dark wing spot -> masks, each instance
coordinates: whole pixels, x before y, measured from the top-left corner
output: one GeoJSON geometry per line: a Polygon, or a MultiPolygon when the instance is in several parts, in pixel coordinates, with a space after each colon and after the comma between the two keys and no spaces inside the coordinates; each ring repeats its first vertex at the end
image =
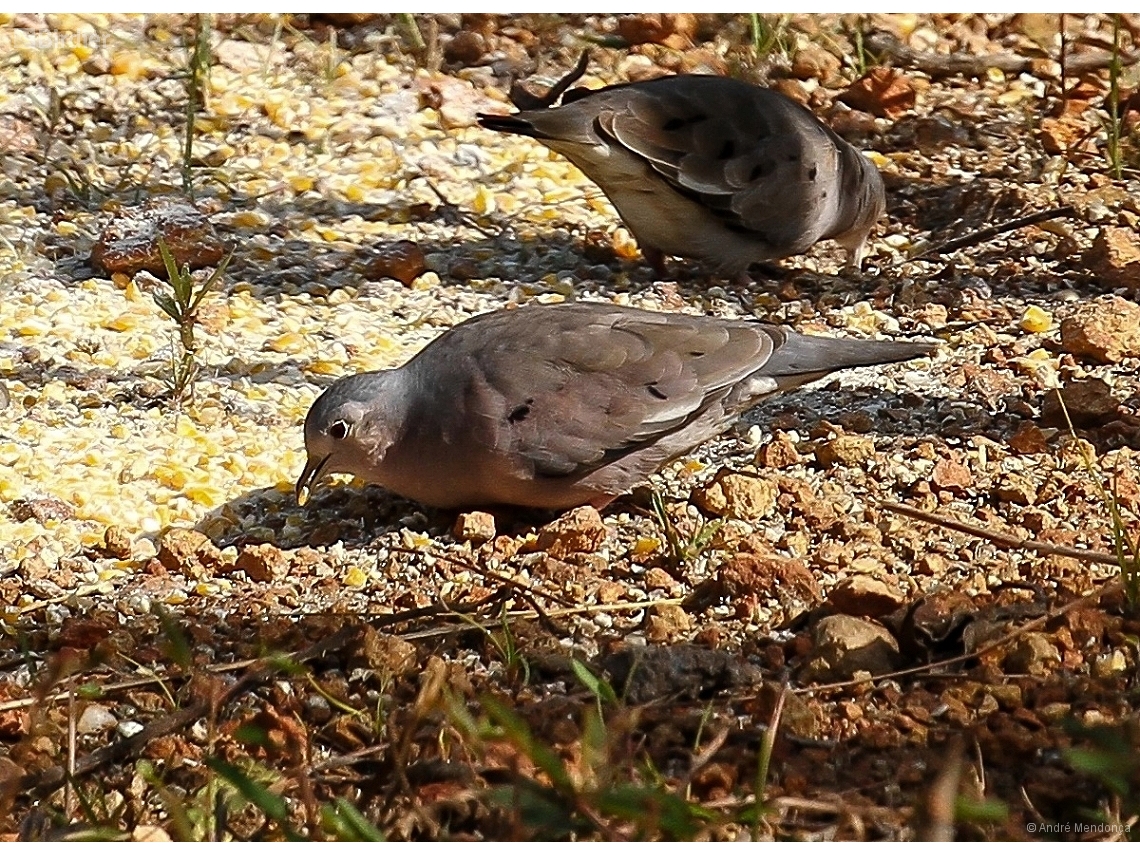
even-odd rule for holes
{"type": "Polygon", "coordinates": [[[775,164],[773,161],[767,159],[756,163],[752,168],[749,174],[749,181],[755,181],[760,178],[770,174],[775,170],[775,164]]]}
{"type": "Polygon", "coordinates": [[[532,399],[528,399],[528,403],[516,407],[508,416],[508,423],[515,424],[522,421],[530,414],[532,399]]]}
{"type": "Polygon", "coordinates": [[[717,155],[717,159],[722,160],[731,159],[734,155],[735,151],[735,147],[732,140],[725,140],[721,150],[717,155]]]}
{"type": "Polygon", "coordinates": [[[658,388],[657,389],[656,383],[651,383],[646,385],[651,395],[661,400],[667,400],[668,396],[658,388]]]}
{"type": "Polygon", "coordinates": [[[707,120],[707,115],[698,113],[686,118],[680,117],[674,117],[669,119],[662,125],[662,129],[666,131],[677,131],[688,125],[696,124],[707,120]]]}
{"type": "Polygon", "coordinates": [[[817,176],[818,170],[817,166],[812,166],[808,171],[807,176],[809,181],[815,181],[817,176]]]}
{"type": "Polygon", "coordinates": [[[705,354],[705,352],[697,351],[689,351],[689,355],[693,357],[703,357],[705,354]]]}

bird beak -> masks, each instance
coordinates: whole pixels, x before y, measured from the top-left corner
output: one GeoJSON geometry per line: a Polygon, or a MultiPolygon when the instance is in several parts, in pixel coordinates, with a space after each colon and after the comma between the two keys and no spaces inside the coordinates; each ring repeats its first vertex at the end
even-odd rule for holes
{"type": "Polygon", "coordinates": [[[307,503],[310,489],[317,480],[332,454],[314,461],[313,457],[309,457],[295,487],[295,497],[298,505],[303,506],[307,503]]]}

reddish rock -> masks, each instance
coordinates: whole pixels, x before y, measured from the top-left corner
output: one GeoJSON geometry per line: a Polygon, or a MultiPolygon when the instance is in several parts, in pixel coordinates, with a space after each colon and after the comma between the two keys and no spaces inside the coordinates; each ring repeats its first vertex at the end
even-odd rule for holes
{"type": "Polygon", "coordinates": [[[1014,646],[1005,657],[1003,664],[1007,672],[1042,676],[1052,671],[1061,660],[1060,653],[1048,635],[1041,633],[1027,633],[1015,642],[1014,646]]]}
{"type": "Polygon", "coordinates": [[[452,529],[452,534],[457,540],[468,541],[475,545],[480,545],[495,538],[496,534],[496,526],[494,517],[490,513],[479,511],[467,513],[459,513],[452,529]]]}
{"type": "Polygon", "coordinates": [[[716,577],[723,586],[726,595],[731,599],[743,598],[769,594],[777,587],[790,591],[809,603],[819,602],[821,591],[815,577],[802,561],[776,555],[741,552],[736,554],[717,568],[716,577]]]}
{"type": "Polygon", "coordinates": [[[427,270],[426,258],[421,248],[413,241],[401,240],[377,249],[373,255],[364,266],[363,275],[369,279],[393,278],[408,287],[427,270]]]}
{"type": "Polygon", "coordinates": [[[1101,228],[1091,247],[1085,254],[1083,259],[1086,265],[1106,284],[1113,287],[1140,289],[1140,238],[1135,229],[1121,226],[1113,226],[1101,228]]]}
{"type": "Polygon", "coordinates": [[[1061,342],[1063,349],[1077,356],[1082,356],[1097,362],[1115,364],[1128,357],[1140,357],[1140,305],[1117,296],[1111,296],[1086,303],[1060,324],[1061,342]]]}
{"type": "Polygon", "coordinates": [[[1003,477],[1001,481],[996,487],[994,492],[999,499],[1021,505],[1033,505],[1037,499],[1037,486],[1028,476],[1018,473],[1009,473],[1003,477]]]}
{"type": "Polygon", "coordinates": [[[163,532],[159,539],[156,557],[163,567],[171,571],[192,572],[199,567],[216,566],[221,563],[220,551],[206,535],[193,529],[171,528],[163,532]]]}
{"type": "Polygon", "coordinates": [[[801,678],[806,681],[851,679],[857,672],[866,672],[875,675],[886,673],[897,667],[899,650],[897,642],[887,629],[877,623],[841,614],[825,617],[819,621],[813,633],[814,645],[809,663],[804,667],[801,678]]]}
{"type": "Polygon", "coordinates": [[[40,148],[40,144],[36,137],[35,128],[33,124],[10,114],[0,114],[0,152],[19,155],[26,155],[36,151],[40,148]]]}
{"type": "Polygon", "coordinates": [[[618,22],[618,34],[631,45],[651,43],[658,44],[678,50],[684,50],[693,46],[697,23],[696,16],[690,13],[645,13],[620,16],[618,22]]]}
{"type": "Polygon", "coordinates": [[[1088,121],[1080,116],[1071,114],[1066,114],[1059,117],[1043,117],[1040,123],[1040,136],[1042,147],[1047,153],[1056,155],[1080,151],[1095,151],[1089,131],[1088,121]]]}
{"type": "Polygon", "coordinates": [[[895,586],[875,577],[864,575],[857,575],[844,580],[832,591],[827,600],[839,613],[859,617],[879,618],[894,611],[905,603],[905,597],[895,586]]]}
{"type": "Polygon", "coordinates": [[[877,65],[838,96],[839,100],[858,110],[862,110],[879,117],[897,118],[915,106],[916,94],[913,83],[902,71],[877,65]]]}
{"type": "Polygon", "coordinates": [[[801,457],[789,435],[782,431],[776,431],[771,440],[760,447],[756,454],[755,461],[758,466],[778,469],[787,468],[801,461],[801,457]]]}
{"type": "Polygon", "coordinates": [[[791,72],[794,77],[800,80],[816,79],[820,82],[825,84],[833,79],[838,73],[841,67],[841,60],[830,52],[816,44],[809,43],[804,47],[797,50],[792,59],[791,72]]]}
{"type": "Polygon", "coordinates": [[[809,94],[803,85],[797,80],[786,78],[781,78],[773,81],[771,88],[802,105],[807,106],[809,99],[809,94]]]}
{"type": "Polygon", "coordinates": [[[369,626],[365,626],[358,646],[352,658],[385,678],[401,677],[412,673],[418,669],[418,648],[413,644],[396,636],[384,634],[369,626]]]}
{"type": "Polygon", "coordinates": [[[799,508],[801,515],[811,530],[821,532],[829,531],[840,520],[840,513],[833,502],[823,499],[812,499],[799,508]]]}
{"type": "Polygon", "coordinates": [[[938,576],[944,573],[948,566],[948,562],[945,557],[936,553],[926,553],[916,560],[914,568],[917,573],[929,576],[938,576]]]}
{"type": "Polygon", "coordinates": [[[859,466],[874,455],[874,441],[868,437],[847,435],[838,437],[818,445],[815,452],[816,459],[822,466],[831,467],[836,465],[853,466],[859,466]]]}
{"type": "Polygon", "coordinates": [[[1051,389],[1045,392],[1042,409],[1042,417],[1047,424],[1063,427],[1069,426],[1064,414],[1067,410],[1069,420],[1077,427],[1097,425],[1116,415],[1119,410],[1120,404],[1113,394],[1110,385],[1100,378],[1090,377],[1077,380],[1070,380],[1064,384],[1059,396],[1057,390],[1051,389]],[[1062,409],[1061,398],[1065,402],[1062,409]]]}
{"type": "Polygon", "coordinates": [[[693,491],[691,500],[702,510],[712,515],[744,520],[754,520],[768,515],[775,508],[778,489],[776,482],[769,479],[737,473],[727,469],[721,469],[710,483],[693,491]]]}
{"type": "Polygon", "coordinates": [[[19,523],[34,518],[37,522],[44,523],[53,520],[69,520],[75,517],[75,509],[65,501],[52,497],[27,499],[16,499],[9,503],[8,510],[12,517],[19,523]]]}
{"type": "Polygon", "coordinates": [[[1045,435],[1041,429],[1031,422],[1022,422],[1010,438],[1009,443],[1010,448],[1020,454],[1034,454],[1045,453],[1048,449],[1048,444],[1045,435]]]}
{"type": "Polygon", "coordinates": [[[537,551],[545,551],[553,558],[564,559],[576,553],[593,552],[599,549],[609,534],[609,529],[602,521],[600,514],[594,507],[584,506],[571,510],[539,530],[536,547],[537,551]]]}
{"type": "Polygon", "coordinates": [[[160,197],[136,206],[121,209],[106,227],[92,250],[91,264],[109,273],[121,273],[130,276],[144,270],[164,277],[166,270],[157,241],[161,237],[180,268],[186,264],[192,269],[215,265],[223,259],[225,249],[208,218],[189,202],[171,197],[160,197]]]}
{"type": "Polygon", "coordinates": [[[102,551],[109,556],[122,560],[130,558],[133,553],[133,541],[126,529],[120,526],[111,525],[104,532],[102,551]]]}
{"type": "Polygon", "coordinates": [[[681,607],[675,604],[656,604],[649,607],[647,620],[646,635],[650,641],[661,643],[677,642],[685,639],[692,628],[692,620],[689,614],[681,607]]]}
{"type": "Polygon", "coordinates": [[[251,580],[258,582],[269,582],[283,578],[288,574],[290,565],[288,557],[278,548],[271,544],[264,543],[247,545],[242,548],[234,565],[236,569],[244,571],[251,580]]]}
{"type": "Polygon", "coordinates": [[[964,494],[973,484],[973,479],[970,470],[962,464],[948,458],[943,458],[936,463],[931,475],[931,482],[934,487],[960,495],[964,494]]]}
{"type": "Polygon", "coordinates": [[[647,590],[653,590],[657,589],[661,590],[670,591],[677,586],[677,581],[666,571],[657,567],[647,569],[644,578],[644,585],[647,590]]]}
{"type": "Polygon", "coordinates": [[[444,57],[448,62],[466,65],[472,65],[476,63],[483,57],[487,50],[486,39],[479,33],[464,30],[456,33],[444,48],[444,57]]]}

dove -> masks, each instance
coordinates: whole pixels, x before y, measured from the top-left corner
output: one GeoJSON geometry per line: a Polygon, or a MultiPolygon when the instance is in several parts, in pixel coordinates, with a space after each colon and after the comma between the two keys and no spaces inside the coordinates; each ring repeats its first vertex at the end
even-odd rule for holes
{"type": "Polygon", "coordinates": [[[731,78],[706,75],[679,75],[592,90],[577,88],[563,94],[561,106],[523,110],[511,115],[478,114],[480,125],[491,130],[529,136],[567,158],[600,187],[636,239],[647,261],[662,274],[666,255],[696,259],[711,265],[718,274],[745,279],[749,264],[801,254],[822,239],[832,239],[847,250],[851,265],[860,267],[869,234],[886,209],[883,181],[875,165],[802,106],[780,93],[731,78]]]}
{"type": "Polygon", "coordinates": [[[810,336],[753,321],[652,311],[604,303],[577,302],[561,304],[534,304],[477,315],[444,332],[399,368],[346,376],[336,381],[314,401],[303,424],[307,461],[296,485],[297,502],[304,505],[312,487],[327,473],[348,473],[421,504],[442,508],[512,505],[557,510],[588,504],[600,508],[642,482],[667,463],[722,432],[758,400],[820,378],[840,368],[902,361],[930,353],[934,344],[810,336]]]}

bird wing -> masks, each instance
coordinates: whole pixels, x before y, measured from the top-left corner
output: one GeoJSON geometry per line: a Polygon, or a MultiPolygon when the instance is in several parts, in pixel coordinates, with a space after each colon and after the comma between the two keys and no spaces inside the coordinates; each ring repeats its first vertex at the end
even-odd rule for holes
{"type": "MultiPolygon", "coordinates": [[[[775,247],[805,249],[829,231],[840,201],[840,150],[845,144],[803,107],[776,92],[726,78],[685,75],[627,87],[601,95],[597,115],[597,132],[644,159],[674,190],[698,202],[735,231],[749,233],[775,247]]],[[[593,98],[583,98],[572,106],[586,105],[593,98]]]]}
{"type": "Polygon", "coordinates": [[[657,313],[585,303],[558,307],[536,306],[481,317],[452,330],[464,336],[449,349],[466,360],[463,423],[477,445],[508,457],[540,476],[564,476],[589,471],[682,428],[766,362],[773,350],[772,337],[758,324],[684,315],[657,313]]]}

